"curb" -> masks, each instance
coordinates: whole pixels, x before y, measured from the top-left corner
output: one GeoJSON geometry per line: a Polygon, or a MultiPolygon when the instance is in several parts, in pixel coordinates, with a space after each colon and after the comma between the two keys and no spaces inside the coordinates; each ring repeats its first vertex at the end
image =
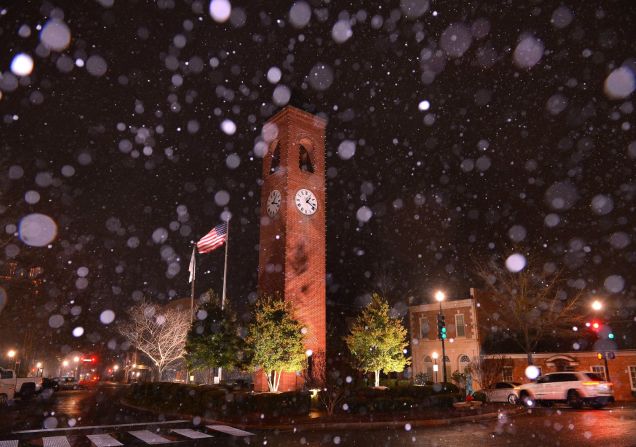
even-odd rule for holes
{"type": "MultiPolygon", "coordinates": [[[[204,418],[201,418],[204,424],[221,424],[230,425],[245,430],[279,431],[296,430],[306,431],[313,430],[329,430],[360,429],[380,429],[404,427],[408,424],[411,428],[424,427],[434,427],[450,425],[457,423],[475,422],[499,418],[500,414],[509,415],[516,415],[524,412],[525,408],[515,408],[510,411],[488,413],[455,417],[442,419],[417,419],[396,421],[342,422],[332,422],[302,423],[296,424],[292,423],[286,424],[249,424],[238,422],[234,422],[204,418]]],[[[128,403],[123,398],[119,402],[124,406],[138,411],[142,411],[157,414],[157,412],[147,408],[128,403]]],[[[181,419],[192,419],[194,415],[175,413],[160,413],[167,417],[173,417],[181,419]]]]}

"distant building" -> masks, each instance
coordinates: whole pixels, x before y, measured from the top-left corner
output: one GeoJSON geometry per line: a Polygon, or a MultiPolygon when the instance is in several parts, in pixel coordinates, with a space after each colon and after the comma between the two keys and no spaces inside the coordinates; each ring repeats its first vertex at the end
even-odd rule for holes
{"type": "MultiPolygon", "coordinates": [[[[454,371],[464,372],[469,363],[483,355],[484,359],[492,358],[495,354],[484,354],[483,348],[489,316],[487,311],[488,307],[481,304],[488,298],[471,288],[471,296],[466,299],[443,301],[442,306],[447,328],[446,353],[446,360],[448,382],[454,371]]],[[[609,378],[614,385],[616,400],[636,400],[636,349],[621,349],[613,352],[614,359],[607,359],[608,372],[605,367],[605,361],[597,357],[598,353],[594,351],[562,352],[545,352],[533,353],[533,361],[542,373],[574,370],[595,372],[609,378]]],[[[423,373],[428,381],[441,382],[443,372],[441,342],[438,338],[437,329],[437,316],[439,312],[439,303],[409,306],[408,326],[411,344],[413,377],[423,373]],[[435,363],[440,366],[436,377],[434,369],[435,363]],[[434,352],[438,357],[437,362],[434,358],[434,352]]],[[[499,352],[495,355],[504,355],[511,360],[501,371],[500,381],[527,382],[524,369],[528,366],[526,353],[499,352]]],[[[480,384],[474,382],[474,388],[479,389],[480,384]]]]}
{"type": "Polygon", "coordinates": [[[46,365],[52,359],[51,350],[47,345],[50,341],[51,332],[48,323],[48,316],[42,301],[43,268],[39,266],[25,267],[12,259],[4,264],[0,265],[0,352],[4,353],[13,348],[17,353],[15,365],[19,375],[27,375],[36,373],[35,363],[42,360],[46,365]]]}
{"type": "MultiPolygon", "coordinates": [[[[470,299],[446,301],[443,305],[448,337],[446,341],[446,365],[448,382],[453,371],[463,371],[470,362],[479,356],[480,352],[479,333],[477,322],[477,314],[474,300],[470,299]]],[[[441,382],[443,378],[443,372],[441,342],[438,338],[437,329],[437,316],[439,312],[439,303],[413,306],[409,307],[409,331],[411,336],[412,364],[414,378],[419,374],[426,374],[428,380],[441,382]],[[434,372],[434,364],[439,364],[437,381],[434,372]],[[438,356],[436,361],[434,353],[438,356]]]]}

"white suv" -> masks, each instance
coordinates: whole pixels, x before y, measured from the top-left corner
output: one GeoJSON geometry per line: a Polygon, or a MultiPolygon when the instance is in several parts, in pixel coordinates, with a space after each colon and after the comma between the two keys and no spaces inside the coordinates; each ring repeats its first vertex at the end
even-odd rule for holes
{"type": "Polygon", "coordinates": [[[591,372],[556,372],[540,376],[536,381],[518,386],[514,389],[518,394],[520,402],[527,406],[533,406],[535,402],[545,405],[549,405],[555,402],[565,402],[573,408],[580,408],[585,404],[597,408],[601,408],[608,403],[614,401],[613,390],[613,385],[598,374],[591,372]]]}

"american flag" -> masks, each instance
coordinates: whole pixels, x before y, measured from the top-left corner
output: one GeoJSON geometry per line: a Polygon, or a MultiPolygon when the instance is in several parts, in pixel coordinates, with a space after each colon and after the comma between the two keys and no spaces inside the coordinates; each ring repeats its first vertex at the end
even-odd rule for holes
{"type": "Polygon", "coordinates": [[[197,249],[200,254],[206,253],[210,252],[219,247],[226,241],[227,237],[227,222],[223,223],[215,227],[207,234],[197,242],[197,249]]]}

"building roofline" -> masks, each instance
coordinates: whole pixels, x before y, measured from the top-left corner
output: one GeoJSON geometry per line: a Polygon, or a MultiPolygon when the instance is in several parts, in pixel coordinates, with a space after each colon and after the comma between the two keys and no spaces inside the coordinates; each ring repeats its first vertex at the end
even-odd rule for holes
{"type": "MultiPolygon", "coordinates": [[[[533,353],[532,356],[535,359],[540,358],[545,359],[561,355],[561,356],[580,357],[596,357],[598,352],[596,351],[580,351],[576,352],[561,352],[539,353],[533,353]]],[[[509,357],[513,359],[520,358],[526,359],[528,354],[522,353],[498,353],[496,354],[487,354],[482,356],[485,358],[493,358],[501,356],[509,357]]],[[[617,357],[630,356],[636,355],[636,349],[623,349],[613,351],[617,357]]]]}
{"type": "MultiPolygon", "coordinates": [[[[461,307],[470,307],[474,306],[474,301],[471,297],[466,299],[454,300],[447,301],[443,301],[442,306],[443,310],[461,307]]],[[[409,312],[439,310],[439,304],[438,302],[432,303],[409,306],[409,312]]]]}

